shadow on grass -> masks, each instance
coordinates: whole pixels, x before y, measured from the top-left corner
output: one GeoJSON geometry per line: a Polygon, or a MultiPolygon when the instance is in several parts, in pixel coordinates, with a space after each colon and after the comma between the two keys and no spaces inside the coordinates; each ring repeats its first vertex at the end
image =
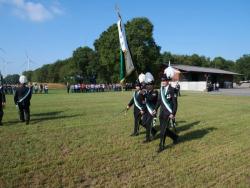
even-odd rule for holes
{"type": "Polygon", "coordinates": [[[179,126],[178,125],[179,122],[177,122],[177,128],[176,126],[177,132],[179,132],[184,131],[189,129],[196,125],[197,125],[201,122],[200,121],[196,121],[185,125],[179,126]]]}
{"type": "Polygon", "coordinates": [[[180,120],[182,121],[176,121],[177,124],[181,123],[185,123],[187,121],[183,120],[180,120]]]}
{"type": "Polygon", "coordinates": [[[39,123],[39,122],[51,120],[62,119],[76,117],[81,115],[79,114],[77,115],[69,115],[55,116],[44,117],[38,118],[31,118],[30,122],[33,124],[39,123]]]}
{"type": "Polygon", "coordinates": [[[207,134],[217,129],[218,128],[211,127],[210,128],[206,128],[192,131],[193,132],[189,132],[179,137],[179,141],[182,142],[184,142],[192,140],[199,139],[203,137],[207,134]]]}
{"type": "Polygon", "coordinates": [[[54,112],[50,112],[40,113],[36,113],[30,115],[34,116],[54,116],[64,112],[65,111],[55,111],[54,112]]]}
{"type": "MultiPolygon", "coordinates": [[[[210,132],[215,130],[218,128],[210,127],[212,128],[208,128],[196,130],[185,134],[179,137],[179,142],[183,142],[195,139],[199,139],[201,138],[210,132]]],[[[200,123],[200,121],[196,121],[182,126],[180,127],[177,126],[177,134],[182,131],[183,131],[187,130],[200,123]]],[[[158,126],[158,133],[154,138],[154,140],[156,140],[160,138],[160,131],[158,126]]],[[[186,121],[180,121],[176,123],[184,122],[186,121]]],[[[142,134],[146,132],[144,131],[142,132],[139,133],[142,134]]],[[[170,130],[174,131],[171,129],[170,129],[170,130]]]]}
{"type": "Polygon", "coordinates": [[[12,124],[23,123],[19,120],[10,120],[12,121],[4,122],[3,125],[5,126],[14,125],[12,124]]]}
{"type": "MultiPolygon", "coordinates": [[[[183,126],[184,127],[185,126],[186,127],[185,130],[187,130],[189,126],[189,128],[190,128],[195,125],[200,123],[200,121],[196,121],[198,122],[194,122],[183,126]]],[[[143,131],[140,131],[140,134],[146,134],[146,128],[144,128],[141,124],[140,126],[140,130],[143,129],[143,131]]],[[[160,132],[160,126],[158,123],[155,127],[155,129],[156,129],[158,133],[160,132]]],[[[179,122],[180,123],[184,123],[187,121],[180,120],[182,121],[177,121],[176,123],[178,127],[179,122]]],[[[160,138],[160,135],[159,134],[154,137],[156,138],[154,139],[160,138]]],[[[179,129],[176,130],[179,131],[179,129]]],[[[159,119],[158,122],[159,124],[159,119]]]]}
{"type": "MultiPolygon", "coordinates": [[[[54,120],[60,119],[71,118],[76,117],[81,115],[82,114],[72,115],[68,115],[56,116],[40,117],[36,118],[32,118],[33,114],[32,113],[30,123],[31,125],[45,121],[54,120]]],[[[26,124],[24,123],[26,122],[22,122],[19,120],[13,120],[11,121],[5,122],[4,124],[5,126],[14,125],[20,123],[26,124]]]]}

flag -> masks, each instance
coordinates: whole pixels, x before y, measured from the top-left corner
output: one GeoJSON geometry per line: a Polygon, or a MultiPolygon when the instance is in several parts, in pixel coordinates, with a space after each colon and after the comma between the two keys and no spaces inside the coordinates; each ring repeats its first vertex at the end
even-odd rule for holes
{"type": "Polygon", "coordinates": [[[125,28],[122,22],[120,15],[118,13],[119,19],[117,23],[119,36],[120,46],[120,81],[121,83],[124,81],[125,77],[129,76],[133,71],[135,69],[133,63],[126,39],[125,28]]]}

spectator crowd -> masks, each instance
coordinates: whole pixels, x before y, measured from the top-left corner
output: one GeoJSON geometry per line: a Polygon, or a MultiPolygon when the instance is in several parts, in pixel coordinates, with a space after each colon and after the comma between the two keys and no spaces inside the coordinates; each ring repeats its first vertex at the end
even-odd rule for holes
{"type": "Polygon", "coordinates": [[[126,83],[124,87],[122,88],[122,85],[118,83],[108,84],[87,84],[81,83],[71,84],[67,83],[67,92],[70,93],[83,93],[100,92],[118,91],[122,91],[122,89],[126,90],[124,91],[128,91],[132,90],[133,86],[133,84],[131,83],[126,83]]]}
{"type": "MultiPolygon", "coordinates": [[[[36,94],[40,93],[41,94],[43,93],[48,94],[48,89],[49,89],[47,84],[36,84],[38,83],[32,84],[31,83],[28,85],[31,89],[32,87],[32,93],[36,94]]],[[[10,84],[4,84],[3,86],[3,90],[5,94],[14,95],[18,87],[18,84],[14,85],[10,84]]]]}

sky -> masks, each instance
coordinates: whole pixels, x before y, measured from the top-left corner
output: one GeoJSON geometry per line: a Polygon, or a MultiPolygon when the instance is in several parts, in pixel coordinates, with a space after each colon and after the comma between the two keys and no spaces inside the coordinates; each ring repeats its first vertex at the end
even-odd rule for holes
{"type": "Polygon", "coordinates": [[[93,44],[95,40],[99,38],[101,33],[118,20],[114,6],[118,4],[124,23],[136,17],[146,17],[151,21],[154,26],[153,36],[156,42],[161,48],[161,52],[167,51],[174,54],[185,55],[191,55],[195,53],[199,55],[203,55],[212,59],[216,57],[220,56],[226,59],[235,61],[244,54],[250,54],[250,0],[104,0],[0,0],[0,70],[5,77],[8,74],[19,74],[28,69],[27,56],[30,60],[30,71],[38,68],[45,64],[53,63],[57,60],[62,60],[70,57],[75,49],[81,46],[88,46],[94,49],[93,44]]]}

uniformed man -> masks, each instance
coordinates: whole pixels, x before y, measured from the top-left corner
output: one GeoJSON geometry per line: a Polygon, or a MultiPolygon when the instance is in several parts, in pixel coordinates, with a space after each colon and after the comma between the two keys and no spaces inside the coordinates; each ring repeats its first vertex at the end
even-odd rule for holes
{"type": "Polygon", "coordinates": [[[177,82],[175,87],[177,96],[181,96],[180,91],[180,85],[178,81],[177,82]]]}
{"type": "Polygon", "coordinates": [[[145,95],[143,90],[142,89],[142,88],[144,84],[145,76],[144,74],[140,74],[138,80],[136,80],[135,87],[136,90],[135,91],[132,98],[128,104],[126,108],[127,108],[127,111],[133,104],[134,106],[134,130],[131,136],[138,136],[139,134],[139,124],[141,124],[141,120],[145,110],[145,95]]]}
{"type": "Polygon", "coordinates": [[[169,81],[171,80],[174,73],[172,72],[171,67],[168,67],[164,72],[164,73],[161,79],[162,83],[162,85],[160,89],[160,92],[155,110],[154,110],[153,114],[156,114],[158,108],[161,106],[159,120],[160,118],[160,128],[161,126],[160,141],[158,153],[164,150],[165,140],[166,136],[168,136],[172,139],[174,144],[176,144],[178,140],[178,135],[173,132],[169,129],[169,124],[170,120],[175,118],[175,116],[177,108],[177,102],[176,95],[174,92],[174,88],[170,85],[169,81]]]}
{"type": "Polygon", "coordinates": [[[20,85],[17,89],[14,96],[14,101],[17,106],[18,106],[19,110],[20,119],[22,122],[26,122],[27,126],[29,124],[30,118],[30,101],[32,96],[32,92],[30,87],[26,86],[27,82],[27,78],[23,75],[21,75],[19,79],[20,85]]]}
{"type": "Polygon", "coordinates": [[[3,109],[4,105],[5,107],[6,100],[4,90],[1,84],[0,86],[0,127],[2,124],[2,119],[4,114],[3,109]]]}
{"type": "Polygon", "coordinates": [[[145,99],[146,105],[146,109],[143,121],[143,124],[147,125],[146,126],[146,138],[145,142],[148,142],[152,140],[151,134],[154,138],[157,132],[157,131],[153,125],[153,121],[156,116],[156,114],[153,114],[153,112],[156,106],[158,97],[158,91],[156,90],[154,90],[154,79],[153,75],[149,72],[148,71],[145,75],[146,92],[145,99]]]}

